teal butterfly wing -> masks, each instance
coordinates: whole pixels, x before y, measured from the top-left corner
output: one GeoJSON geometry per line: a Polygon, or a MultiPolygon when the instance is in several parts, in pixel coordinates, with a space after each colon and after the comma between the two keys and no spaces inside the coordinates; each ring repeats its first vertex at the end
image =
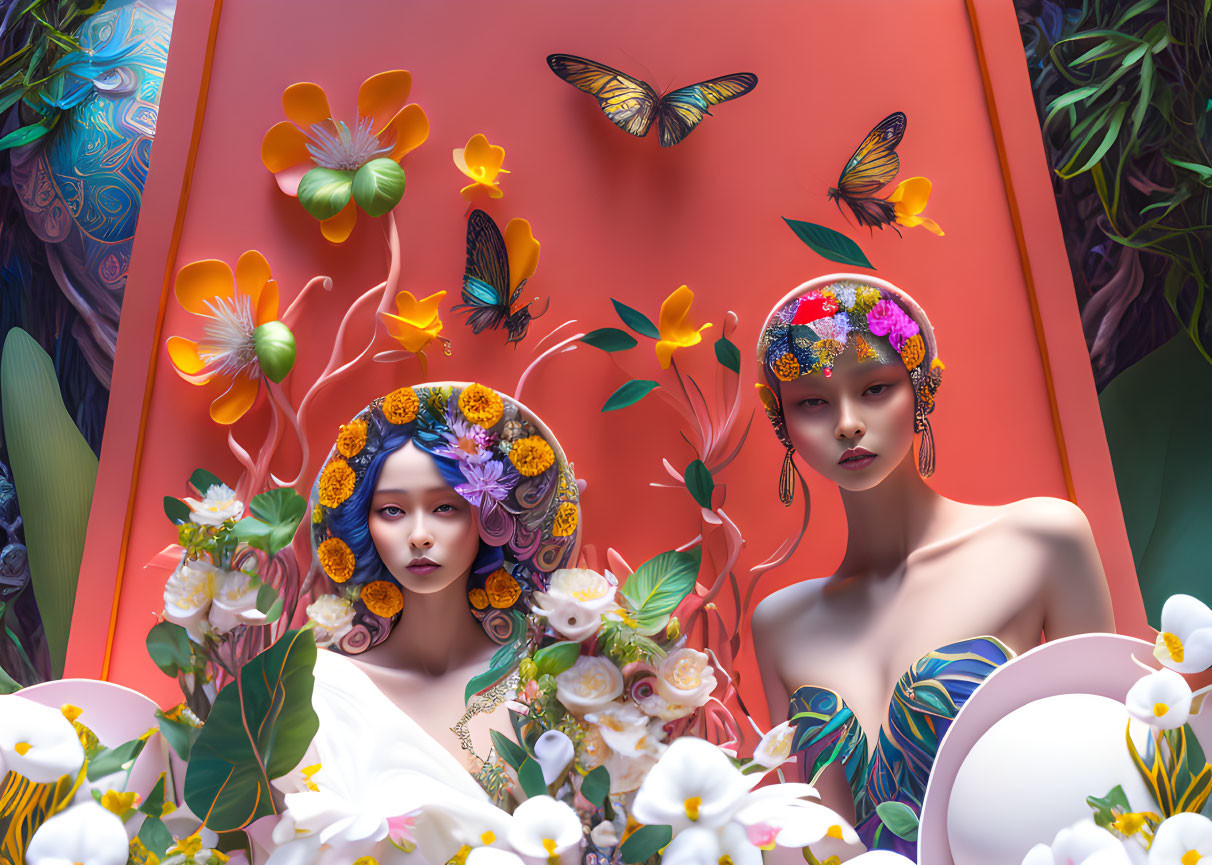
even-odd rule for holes
{"type": "Polygon", "coordinates": [[[644,137],[649,131],[657,109],[658,97],[655,91],[648,83],[628,75],[612,67],[574,55],[564,54],[552,54],[547,57],[547,63],[556,75],[584,92],[594,96],[603,112],[612,123],[634,136],[644,137]]]}
{"type": "Polygon", "coordinates": [[[719,77],[678,89],[660,98],[657,109],[657,118],[660,146],[669,147],[681,142],[709,112],[709,107],[747,95],[756,87],[758,80],[756,75],[751,73],[737,73],[719,77]]]}
{"type": "MultiPolygon", "coordinates": [[[[488,214],[478,208],[469,216],[467,232],[467,257],[462,292],[463,303],[455,307],[456,311],[467,313],[467,322],[477,335],[487,328],[499,328],[509,315],[511,302],[507,251],[502,233],[488,214]]],[[[520,285],[515,295],[520,292],[520,285]]]]}

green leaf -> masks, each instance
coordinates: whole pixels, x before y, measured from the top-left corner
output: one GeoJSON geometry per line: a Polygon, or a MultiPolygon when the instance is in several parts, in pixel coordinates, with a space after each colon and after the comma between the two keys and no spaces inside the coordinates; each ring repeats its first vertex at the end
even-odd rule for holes
{"type": "Polygon", "coordinates": [[[711,509],[711,498],[715,485],[711,474],[706,465],[701,460],[697,459],[689,464],[684,473],[684,480],[688,490],[699,505],[704,508],[711,509]]]}
{"type": "Polygon", "coordinates": [[[176,843],[175,839],[158,814],[146,817],[141,827],[137,837],[150,852],[159,858],[164,858],[168,849],[176,843]]]}
{"type": "Polygon", "coordinates": [[[267,584],[262,584],[258,591],[256,602],[256,609],[267,616],[264,624],[272,624],[280,618],[283,610],[283,599],[273,587],[267,584]]]}
{"type": "Polygon", "coordinates": [[[179,525],[189,522],[191,510],[186,503],[174,497],[169,496],[165,496],[163,500],[164,511],[166,515],[172,523],[179,525]]]}
{"type": "Polygon", "coordinates": [[[497,753],[517,772],[528,757],[526,750],[515,742],[497,730],[491,730],[490,735],[497,753]]]}
{"type": "Polygon", "coordinates": [[[658,328],[647,316],[637,310],[622,303],[612,298],[612,303],[617,313],[624,324],[639,334],[655,339],[660,339],[660,334],[658,328]]]}
{"type": "Polygon", "coordinates": [[[573,666],[580,653],[580,643],[568,641],[561,641],[538,650],[534,656],[534,661],[538,669],[538,675],[547,675],[556,676],[573,666]]]}
{"type": "Polygon", "coordinates": [[[169,718],[161,711],[157,709],[156,716],[161,734],[176,754],[183,760],[188,762],[192,748],[198,737],[202,728],[189,723],[183,720],[174,720],[169,718]]]}
{"type": "Polygon", "coordinates": [[[465,688],[465,704],[476,694],[480,693],[501,681],[513,668],[515,664],[511,663],[493,667],[469,680],[465,688]]]}
{"type": "Polygon", "coordinates": [[[292,369],[296,358],[297,350],[295,338],[291,330],[282,321],[272,320],[255,327],[253,337],[258,366],[272,382],[280,383],[292,369]]]}
{"type": "Polygon", "coordinates": [[[26,145],[43,137],[50,131],[49,121],[42,120],[34,124],[17,128],[0,139],[0,151],[26,145]]]}
{"type": "Polygon", "coordinates": [[[161,814],[163,808],[165,788],[166,774],[162,772],[156,784],[151,791],[139,806],[137,810],[142,813],[158,818],[161,814]]]}
{"type": "Polygon", "coordinates": [[[307,212],[315,218],[320,220],[329,219],[341,211],[349,203],[353,190],[353,172],[326,168],[317,166],[306,173],[299,183],[297,194],[299,201],[307,212]]]}
{"type": "Polygon", "coordinates": [[[736,374],[740,374],[741,355],[739,350],[735,344],[725,337],[721,337],[716,341],[714,346],[716,357],[719,363],[736,374]]]}
{"type": "Polygon", "coordinates": [[[191,475],[189,479],[190,486],[200,495],[204,497],[211,486],[226,486],[216,475],[202,468],[198,468],[191,475]]]}
{"type": "Polygon", "coordinates": [[[523,790],[529,798],[544,795],[548,792],[543,776],[542,769],[539,763],[528,756],[522,763],[518,770],[518,778],[523,790]]]}
{"type": "Polygon", "coordinates": [[[1113,809],[1121,809],[1121,813],[1130,812],[1132,809],[1121,786],[1117,785],[1103,797],[1089,796],[1085,799],[1094,812],[1093,818],[1097,825],[1103,828],[1108,828],[1117,817],[1113,809]]]}
{"type": "Polygon", "coordinates": [[[303,757],[320,724],[311,703],[314,684],[315,642],[310,629],[290,630],[279,641],[241,668],[238,687],[234,683],[220,691],[191,753],[185,783],[185,799],[193,813],[204,817],[206,826],[217,832],[239,830],[262,816],[277,813],[270,781],[291,771],[303,757]]]}
{"type": "MultiPolygon", "coordinates": [[[[1115,142],[1127,111],[1127,104],[1121,103],[1113,111],[1110,117],[1108,128],[1103,140],[1083,165],[1075,171],[1069,171],[1067,167],[1057,172],[1062,178],[1069,178],[1080,174],[1099,162],[1115,142]]],[[[1075,152],[1070,164],[1075,161],[1082,148],[1075,152]]]]}
{"type": "Polygon", "coordinates": [[[823,226],[812,223],[788,219],[784,217],[784,220],[800,240],[812,250],[828,260],[848,265],[875,269],[863,252],[853,240],[838,232],[823,226]]]}
{"type": "Polygon", "coordinates": [[[624,408],[636,403],[658,386],[657,381],[647,380],[632,380],[625,383],[611,395],[601,409],[602,412],[612,411],[624,408]]]}
{"type": "Polygon", "coordinates": [[[62,677],[88,518],[97,474],[97,459],[65,409],[51,358],[24,330],[12,327],[5,340],[0,367],[0,389],[4,434],[22,513],[31,580],[48,647],[54,677],[62,677]]]}
{"type": "Polygon", "coordinates": [[[895,801],[880,802],[876,807],[876,811],[881,821],[892,833],[905,840],[912,841],[917,839],[919,821],[918,817],[906,803],[895,801]]]}
{"type": "Polygon", "coordinates": [[[0,666],[0,695],[5,695],[15,693],[23,687],[15,680],[0,666]]]}
{"type": "Polygon", "coordinates": [[[162,621],[149,630],[146,640],[146,646],[151,659],[162,672],[170,676],[175,676],[180,672],[191,672],[194,668],[191,645],[185,628],[172,622],[162,621]]]}
{"type": "Polygon", "coordinates": [[[383,157],[372,160],[359,168],[353,178],[352,191],[353,197],[359,207],[373,217],[379,217],[389,212],[400,202],[406,186],[405,172],[400,165],[390,158],[383,157]]]}
{"type": "Polygon", "coordinates": [[[619,851],[623,861],[629,865],[635,865],[646,862],[672,841],[672,827],[665,825],[646,825],[635,831],[621,846],[619,851]]]}
{"type": "Polygon", "coordinates": [[[645,623],[655,627],[658,619],[668,616],[694,588],[701,558],[701,548],[692,552],[667,551],[642,564],[623,584],[621,592],[628,602],[635,618],[641,622],[641,633],[646,630],[645,623]]]}
{"type": "Polygon", "coordinates": [[[87,777],[89,781],[96,781],[108,775],[127,769],[137,758],[146,744],[147,739],[134,739],[113,748],[102,748],[98,754],[89,760],[87,768],[87,777]]]}
{"type": "Polygon", "coordinates": [[[1172,164],[1178,167],[1186,169],[1195,173],[1203,179],[1212,179],[1212,167],[1194,163],[1177,160],[1167,155],[1164,158],[1172,164]]]}
{"type": "Polygon", "coordinates": [[[580,339],[586,344],[606,352],[615,352],[629,349],[638,345],[637,340],[625,331],[617,328],[599,328],[588,333],[580,339]]]}
{"type": "Polygon", "coordinates": [[[585,799],[595,806],[600,808],[609,793],[610,783],[609,773],[605,766],[598,766],[587,774],[582,781],[581,794],[585,799]]]}
{"type": "Polygon", "coordinates": [[[233,530],[238,538],[271,555],[289,546],[306,511],[308,501],[288,487],[268,491],[255,496],[249,504],[250,516],[242,519],[236,523],[233,530]]]}

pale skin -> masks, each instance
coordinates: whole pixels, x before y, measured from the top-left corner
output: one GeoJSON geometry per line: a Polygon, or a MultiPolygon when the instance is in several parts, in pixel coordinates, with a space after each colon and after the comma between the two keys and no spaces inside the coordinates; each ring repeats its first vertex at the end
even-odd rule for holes
{"type": "MultiPolygon", "coordinates": [[[[753,621],[755,648],[773,725],[785,721],[790,695],[803,684],[832,689],[845,699],[874,749],[896,681],[921,657],[952,642],[993,635],[1019,654],[1047,639],[1114,629],[1109,592],[1088,521],[1076,504],[1044,496],[991,507],[948,500],[930,488],[919,475],[913,449],[914,392],[901,362],[858,361],[853,342],[835,363],[830,378],[816,372],[780,385],[788,431],[800,462],[838,485],[848,525],[846,552],[837,572],[828,578],[804,581],[775,592],[758,604],[753,621]]],[[[832,765],[818,781],[824,803],[851,821],[854,817],[853,802],[840,765],[832,765]]],[[[819,856],[835,851],[846,860],[856,849],[813,847],[819,856]]]]}
{"type": "MultiPolygon", "coordinates": [[[[464,689],[469,679],[485,670],[497,647],[469,610],[465,587],[480,543],[475,509],[446,483],[430,455],[410,442],[385,459],[370,505],[368,524],[372,540],[386,568],[403,587],[404,604],[400,619],[384,642],[351,659],[380,690],[471,771],[478,769],[475,759],[462,748],[451,727],[465,712],[464,689]]],[[[488,742],[490,729],[510,730],[505,711],[474,716],[467,727],[475,743],[488,742]]]]}

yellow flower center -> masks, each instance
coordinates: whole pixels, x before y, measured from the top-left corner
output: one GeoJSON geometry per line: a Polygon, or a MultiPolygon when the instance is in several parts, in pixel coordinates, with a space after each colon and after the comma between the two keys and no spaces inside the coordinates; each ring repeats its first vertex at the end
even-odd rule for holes
{"type": "Polygon", "coordinates": [[[694,658],[685,657],[678,660],[670,677],[674,686],[681,690],[691,690],[698,687],[702,681],[694,658]]]}
{"type": "Polygon", "coordinates": [[[1192,849],[1189,850],[1182,856],[1180,861],[1181,865],[1197,865],[1203,858],[1197,850],[1192,849]]]}
{"type": "Polygon", "coordinates": [[[23,756],[27,754],[32,747],[31,743],[25,742],[19,742],[14,746],[14,750],[20,755],[23,756]]]}
{"type": "Polygon", "coordinates": [[[83,711],[80,707],[69,704],[63,704],[60,708],[60,712],[69,722],[73,722],[77,720],[83,712],[83,711]]]}
{"type": "Polygon", "coordinates": [[[1182,663],[1184,659],[1184,647],[1181,639],[1175,634],[1168,632],[1164,632],[1160,635],[1173,662],[1182,663]]]}
{"type": "Polygon", "coordinates": [[[1146,820],[1146,814],[1138,812],[1129,812],[1119,816],[1112,824],[1112,828],[1130,837],[1139,832],[1144,825],[1146,820]]]}
{"type": "Polygon", "coordinates": [[[467,845],[462,845],[453,857],[448,861],[447,865],[463,865],[471,851],[471,847],[467,845]]]}
{"type": "Polygon", "coordinates": [[[173,847],[169,848],[169,853],[177,853],[182,854],[187,858],[194,856],[202,849],[202,842],[199,834],[196,833],[185,838],[179,840],[173,847]]]}
{"type": "Polygon", "coordinates": [[[825,836],[841,840],[843,839],[843,832],[842,827],[838,824],[833,824],[828,829],[825,836]]]}
{"type": "Polygon", "coordinates": [[[496,839],[495,834],[491,831],[485,831],[481,836],[481,842],[485,845],[491,845],[496,839]]]}
{"type": "Polygon", "coordinates": [[[1156,702],[1153,708],[1154,717],[1163,717],[1169,710],[1169,706],[1162,702],[1156,702]]]}
{"type": "Polygon", "coordinates": [[[119,816],[124,814],[133,807],[138,797],[137,793],[133,792],[124,792],[120,793],[109,789],[101,798],[100,804],[107,810],[119,816]]]}
{"type": "Polygon", "coordinates": [[[684,807],[687,817],[692,821],[698,821],[700,810],[702,803],[702,797],[698,796],[688,797],[684,802],[684,807]]]}
{"type": "Polygon", "coordinates": [[[556,843],[553,839],[545,838],[541,840],[543,846],[548,855],[548,861],[549,865],[558,865],[559,861],[559,857],[556,853],[556,843]]]}
{"type": "Polygon", "coordinates": [[[367,855],[354,860],[353,865],[379,865],[377,858],[373,856],[367,855]]]}
{"type": "Polygon", "coordinates": [[[733,865],[733,860],[726,853],[720,857],[718,861],[718,865],[733,865]]]}

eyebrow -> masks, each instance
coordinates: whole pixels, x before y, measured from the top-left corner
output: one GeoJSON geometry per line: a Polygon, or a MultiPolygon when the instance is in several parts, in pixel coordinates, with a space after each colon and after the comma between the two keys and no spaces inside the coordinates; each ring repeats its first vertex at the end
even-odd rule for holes
{"type": "Polygon", "coordinates": [[[443,486],[427,487],[411,490],[395,488],[385,489],[376,489],[372,495],[407,495],[410,493],[449,493],[458,495],[454,489],[448,486],[444,485],[443,486]]]}

